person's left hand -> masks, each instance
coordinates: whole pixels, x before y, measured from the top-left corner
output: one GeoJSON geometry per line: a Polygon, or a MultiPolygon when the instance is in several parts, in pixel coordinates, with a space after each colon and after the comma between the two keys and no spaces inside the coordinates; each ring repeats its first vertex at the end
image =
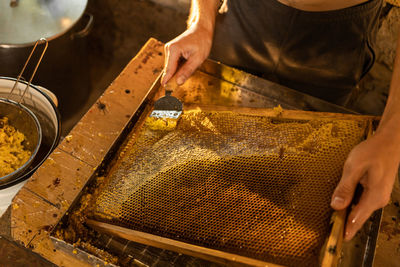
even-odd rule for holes
{"type": "Polygon", "coordinates": [[[348,241],[352,239],[356,233],[375,210],[382,208],[388,204],[396,175],[400,159],[400,152],[398,151],[397,144],[393,143],[393,138],[384,134],[377,133],[352,149],[344,165],[342,177],[332,196],[331,206],[336,210],[342,210],[349,206],[352,200],[357,184],[361,183],[363,190],[359,203],[352,208],[347,220],[344,239],[348,241]]]}

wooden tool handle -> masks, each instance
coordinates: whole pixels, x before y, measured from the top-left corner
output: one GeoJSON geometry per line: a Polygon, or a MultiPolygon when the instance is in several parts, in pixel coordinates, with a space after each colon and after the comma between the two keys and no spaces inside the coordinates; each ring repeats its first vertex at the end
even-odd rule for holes
{"type": "Polygon", "coordinates": [[[340,257],[341,249],[343,240],[346,215],[347,210],[345,209],[339,211],[335,211],[332,215],[331,220],[332,224],[332,229],[325,248],[324,256],[322,262],[321,267],[330,267],[337,266],[338,260],[340,257]]]}
{"type": "Polygon", "coordinates": [[[166,92],[166,94],[170,95],[171,93],[175,91],[175,89],[179,86],[176,81],[176,75],[174,75],[165,85],[164,87],[166,92]]]}

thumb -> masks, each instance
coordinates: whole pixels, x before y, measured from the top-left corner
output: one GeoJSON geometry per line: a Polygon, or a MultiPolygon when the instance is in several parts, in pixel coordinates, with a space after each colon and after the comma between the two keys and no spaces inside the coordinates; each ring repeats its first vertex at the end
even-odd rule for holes
{"type": "Polygon", "coordinates": [[[341,210],[347,207],[351,202],[353,198],[356,187],[361,178],[364,174],[364,170],[362,168],[358,167],[355,168],[346,162],[343,171],[343,175],[332,196],[331,203],[331,207],[336,210],[341,210]]]}

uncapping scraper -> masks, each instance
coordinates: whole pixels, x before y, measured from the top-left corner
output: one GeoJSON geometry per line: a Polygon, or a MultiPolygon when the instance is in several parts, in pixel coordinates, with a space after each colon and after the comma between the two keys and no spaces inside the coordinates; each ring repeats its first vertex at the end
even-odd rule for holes
{"type": "MultiPolygon", "coordinates": [[[[154,103],[154,109],[150,115],[150,117],[161,118],[174,119],[178,119],[182,113],[183,105],[181,101],[177,98],[171,95],[176,84],[175,77],[172,77],[164,87],[165,91],[165,95],[159,99],[154,103]]],[[[153,83],[152,89],[161,86],[161,82],[162,72],[158,77],[154,84],[153,83]]]]}

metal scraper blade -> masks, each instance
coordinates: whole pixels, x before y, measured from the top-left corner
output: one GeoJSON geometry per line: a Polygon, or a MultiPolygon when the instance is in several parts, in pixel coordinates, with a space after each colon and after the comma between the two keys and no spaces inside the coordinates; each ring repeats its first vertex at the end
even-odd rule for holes
{"type": "Polygon", "coordinates": [[[182,113],[182,111],[177,112],[177,111],[166,110],[164,111],[158,110],[154,110],[150,115],[150,117],[161,118],[165,118],[178,119],[182,113]]]}
{"type": "MultiPolygon", "coordinates": [[[[182,113],[183,107],[183,105],[181,101],[177,98],[173,96],[171,96],[172,90],[167,90],[166,88],[165,92],[165,96],[164,96],[157,100],[154,104],[154,109],[150,115],[150,117],[161,118],[165,118],[178,119],[182,113]]],[[[160,82],[161,78],[161,74],[157,79],[153,86],[161,86],[160,82]]]]}

